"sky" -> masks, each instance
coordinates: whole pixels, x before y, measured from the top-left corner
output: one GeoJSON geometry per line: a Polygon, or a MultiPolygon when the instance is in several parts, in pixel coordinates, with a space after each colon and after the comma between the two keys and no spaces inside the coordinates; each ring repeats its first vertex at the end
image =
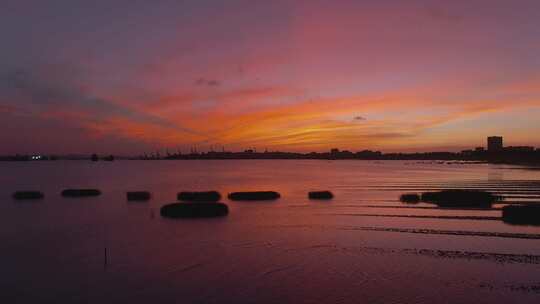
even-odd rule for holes
{"type": "Polygon", "coordinates": [[[238,151],[250,148],[299,152],[326,151],[334,147],[354,151],[369,149],[387,151],[453,151],[485,145],[485,137],[492,135],[504,136],[506,145],[540,145],[540,2],[536,0],[457,0],[453,1],[391,0],[303,0],[287,1],[229,0],[225,1],[61,0],[3,0],[0,9],[0,154],[29,153],[109,153],[134,155],[157,150],[188,151],[192,148],[238,151]]]}

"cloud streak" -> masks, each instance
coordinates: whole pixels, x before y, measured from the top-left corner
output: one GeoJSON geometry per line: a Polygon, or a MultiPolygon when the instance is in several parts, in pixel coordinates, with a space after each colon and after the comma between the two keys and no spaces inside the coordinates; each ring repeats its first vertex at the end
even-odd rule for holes
{"type": "Polygon", "coordinates": [[[216,87],[221,85],[221,82],[217,80],[212,79],[200,78],[196,80],[195,83],[197,86],[201,86],[216,87]]]}
{"type": "MultiPolygon", "coordinates": [[[[38,69],[33,71],[20,69],[14,69],[1,75],[0,82],[0,94],[10,103],[16,103],[16,105],[9,105],[2,106],[2,112],[23,112],[32,116],[36,119],[54,119],[62,121],[69,121],[73,124],[81,126],[89,131],[104,128],[96,126],[105,126],[119,120],[163,131],[175,132],[180,135],[201,136],[198,132],[154,115],[139,111],[117,103],[112,100],[95,96],[74,80],[75,75],[70,73],[69,69],[56,68],[53,72],[48,69],[46,73],[38,69]]],[[[129,135],[123,131],[112,135],[129,135]]],[[[153,138],[158,143],[161,140],[153,138]]],[[[114,132],[114,128],[108,131],[114,132]]],[[[109,132],[101,132],[105,135],[109,132]]],[[[146,137],[149,141],[152,137],[146,137]]]]}

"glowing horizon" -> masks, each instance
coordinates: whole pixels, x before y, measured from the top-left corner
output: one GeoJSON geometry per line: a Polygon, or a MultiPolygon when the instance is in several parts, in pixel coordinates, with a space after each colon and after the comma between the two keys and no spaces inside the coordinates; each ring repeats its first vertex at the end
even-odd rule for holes
{"type": "Polygon", "coordinates": [[[436,4],[431,1],[249,1],[123,2],[96,1],[89,6],[59,0],[12,2],[0,13],[0,29],[5,45],[0,61],[0,117],[3,127],[0,131],[1,153],[107,153],[134,154],[162,149],[189,151],[190,147],[241,150],[249,148],[303,152],[326,151],[330,149],[400,151],[454,151],[485,145],[486,136],[503,135],[506,145],[540,145],[538,118],[540,113],[540,32],[540,4],[536,1],[458,1],[436,4]]]}

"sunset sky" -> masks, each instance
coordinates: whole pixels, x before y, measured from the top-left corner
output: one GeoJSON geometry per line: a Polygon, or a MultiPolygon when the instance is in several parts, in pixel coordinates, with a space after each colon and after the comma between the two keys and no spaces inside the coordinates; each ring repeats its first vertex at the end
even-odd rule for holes
{"type": "Polygon", "coordinates": [[[245,0],[148,1],[126,0],[90,1],[68,0],[3,0],[0,9],[0,154],[23,153],[111,153],[132,154],[167,149],[187,151],[196,146],[199,150],[222,149],[237,151],[250,148],[307,152],[327,150],[334,147],[352,150],[375,149],[385,151],[426,151],[457,150],[485,145],[485,136],[502,134],[507,145],[540,145],[540,0],[514,0],[399,1],[395,0],[269,1],[245,0]]]}

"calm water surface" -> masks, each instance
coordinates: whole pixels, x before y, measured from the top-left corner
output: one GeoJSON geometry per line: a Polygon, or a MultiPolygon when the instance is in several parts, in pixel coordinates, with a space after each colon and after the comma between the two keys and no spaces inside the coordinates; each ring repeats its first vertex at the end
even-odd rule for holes
{"type": "Polygon", "coordinates": [[[540,303],[540,227],[508,225],[499,220],[502,205],[495,205],[493,210],[440,210],[429,204],[406,205],[396,201],[400,193],[460,187],[486,189],[505,195],[507,203],[533,203],[540,200],[540,170],[506,165],[429,163],[397,161],[240,160],[236,161],[123,161],[94,163],[70,161],[19,163],[0,163],[0,289],[0,303],[351,303],[540,303]],[[275,202],[232,202],[224,199],[231,211],[227,217],[216,219],[169,220],[158,215],[160,206],[175,201],[176,193],[185,190],[219,190],[225,197],[228,192],[250,190],[277,190],[283,197],[275,202]],[[104,194],[96,198],[61,198],[60,191],[69,187],[100,188],[104,194]],[[12,201],[11,192],[25,189],[42,190],[46,197],[40,201],[12,201]],[[153,193],[152,201],[143,203],[127,203],[124,194],[130,190],[147,190],[153,193]],[[336,198],[326,202],[308,201],[306,193],[311,190],[332,190],[336,198]],[[104,266],[104,249],[108,250],[108,266],[104,266]]]}

